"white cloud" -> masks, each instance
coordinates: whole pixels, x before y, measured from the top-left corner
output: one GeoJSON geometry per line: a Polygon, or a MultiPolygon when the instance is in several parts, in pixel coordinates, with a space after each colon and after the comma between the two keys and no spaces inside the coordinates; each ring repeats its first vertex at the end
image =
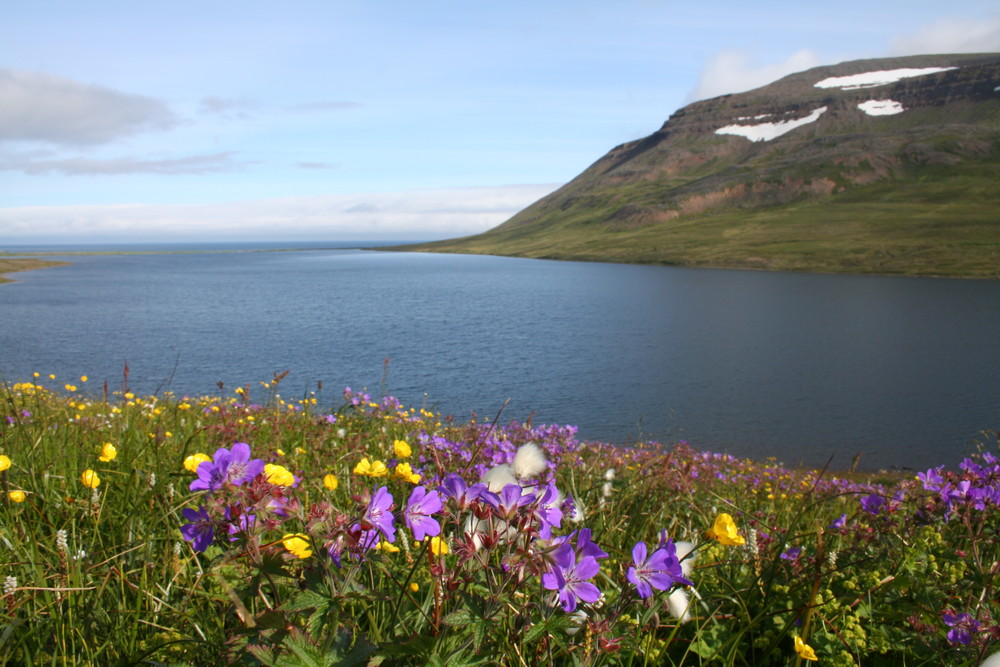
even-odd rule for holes
{"type": "Polygon", "coordinates": [[[1000,15],[991,18],[962,20],[956,19],[942,19],[930,24],[913,35],[898,36],[892,43],[889,51],[891,55],[904,55],[962,53],[984,53],[1000,51],[1000,15]]]}
{"type": "Polygon", "coordinates": [[[0,141],[38,141],[61,145],[90,145],[108,143],[123,136],[150,130],[164,130],[176,126],[181,120],[162,102],[152,98],[124,93],[102,86],[88,84],[47,73],[7,69],[0,69],[0,141]]]}
{"type": "Polygon", "coordinates": [[[354,195],[334,195],[274,199],[201,205],[114,205],[18,207],[0,208],[0,243],[45,243],[207,240],[407,240],[448,238],[482,232],[503,222],[517,212],[555,189],[557,185],[515,185],[511,186],[459,188],[354,195]]]}
{"type": "Polygon", "coordinates": [[[689,101],[701,100],[727,94],[747,91],[770,83],[786,75],[802,71],[822,64],[820,57],[816,52],[804,48],[780,63],[762,64],[750,53],[742,50],[728,50],[719,52],[712,56],[703,68],[698,83],[688,96],[689,101]]]}
{"type": "Polygon", "coordinates": [[[155,174],[164,175],[197,174],[236,171],[245,164],[234,160],[232,152],[225,152],[168,159],[147,159],[130,157],[106,159],[94,159],[79,157],[50,159],[40,152],[27,152],[7,157],[0,156],[0,171],[17,171],[30,175],[55,173],[73,176],[81,175],[100,176],[132,174],[155,174]]]}

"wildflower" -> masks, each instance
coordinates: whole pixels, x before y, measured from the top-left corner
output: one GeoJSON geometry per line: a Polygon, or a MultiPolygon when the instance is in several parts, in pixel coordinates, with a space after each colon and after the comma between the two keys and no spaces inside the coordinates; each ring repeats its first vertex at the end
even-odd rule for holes
{"type": "Polygon", "coordinates": [[[795,635],[794,638],[794,649],[800,658],[810,661],[819,661],[812,647],[805,643],[799,636],[795,635]]]}
{"type": "Polygon", "coordinates": [[[8,497],[11,502],[18,503],[24,502],[26,498],[26,493],[22,490],[12,490],[8,492],[8,497]]]}
{"type": "Polygon", "coordinates": [[[264,472],[266,480],[270,483],[279,486],[286,487],[293,486],[296,482],[294,475],[283,466],[269,463],[264,465],[264,472]]]}
{"type": "Polygon", "coordinates": [[[840,529],[846,526],[847,517],[846,513],[842,513],[842,515],[835,521],[831,524],[830,528],[836,528],[840,529]]]}
{"type": "Polygon", "coordinates": [[[639,597],[645,599],[652,595],[652,588],[662,591],[667,590],[676,584],[687,585],[693,584],[685,578],[672,540],[667,540],[665,544],[657,549],[647,558],[647,545],[641,540],[634,545],[632,552],[634,565],[629,567],[625,577],[636,586],[639,597]]]}
{"type": "Polygon", "coordinates": [[[435,556],[439,557],[448,554],[450,550],[446,542],[436,535],[435,537],[431,537],[429,545],[431,553],[435,556]]]}
{"type": "Polygon", "coordinates": [[[56,543],[57,549],[61,554],[66,554],[68,550],[68,532],[64,529],[58,529],[56,535],[56,543]]]}
{"type": "Polygon", "coordinates": [[[9,575],[5,577],[3,584],[2,592],[4,596],[11,596],[17,590],[18,584],[16,577],[9,575]]]}
{"type": "Polygon", "coordinates": [[[433,514],[440,511],[443,505],[442,501],[437,491],[429,491],[423,486],[417,486],[410,495],[404,515],[404,521],[413,533],[415,540],[422,541],[427,535],[436,536],[440,534],[441,527],[437,520],[432,517],[433,514]]]}
{"type": "Polygon", "coordinates": [[[388,469],[382,461],[378,460],[371,462],[367,457],[363,457],[353,470],[354,474],[365,476],[378,477],[388,475],[388,469]]]}
{"type": "Polygon", "coordinates": [[[563,543],[552,552],[553,565],[550,571],[542,575],[542,584],[545,589],[557,591],[559,600],[565,612],[570,613],[575,612],[579,601],[594,603],[600,598],[600,591],[597,586],[589,581],[599,572],[600,567],[594,555],[588,555],[578,559],[578,555],[567,541],[563,543]]]}
{"type": "Polygon", "coordinates": [[[971,641],[971,635],[977,632],[981,629],[981,625],[979,621],[967,613],[954,614],[946,613],[942,615],[942,620],[950,629],[947,634],[948,641],[954,644],[970,645],[971,641]]]}
{"type": "Polygon", "coordinates": [[[11,467],[12,463],[11,459],[5,455],[0,455],[0,472],[8,469],[11,467]]]}
{"type": "Polygon", "coordinates": [[[204,552],[212,544],[214,537],[214,528],[210,517],[204,507],[200,506],[197,510],[186,508],[182,510],[182,516],[191,522],[181,527],[181,532],[185,540],[191,542],[195,551],[204,552]]]}
{"type": "Polygon", "coordinates": [[[207,462],[213,460],[209,456],[203,453],[196,453],[185,457],[183,464],[184,468],[193,473],[196,473],[201,462],[207,462]]]}
{"type": "Polygon", "coordinates": [[[400,462],[396,467],[393,476],[394,477],[413,484],[418,484],[422,476],[413,472],[411,465],[407,462],[400,462]]]}
{"type": "Polygon", "coordinates": [[[331,491],[338,489],[339,483],[337,477],[331,473],[324,476],[323,480],[323,484],[325,488],[331,491]]]}
{"type": "Polygon", "coordinates": [[[860,502],[863,510],[872,515],[878,515],[885,503],[885,498],[876,494],[872,494],[862,498],[860,502]]]}
{"type": "Polygon", "coordinates": [[[411,592],[415,593],[419,591],[419,585],[415,582],[411,582],[409,586],[411,592]]]}
{"type": "Polygon", "coordinates": [[[81,481],[83,485],[94,490],[100,485],[101,481],[97,473],[94,470],[88,469],[81,474],[81,481]]]}
{"type": "Polygon", "coordinates": [[[728,513],[720,513],[716,518],[713,527],[707,531],[708,536],[713,539],[726,546],[736,546],[745,544],[745,539],[740,535],[733,519],[728,513]]]}
{"type": "Polygon", "coordinates": [[[795,547],[793,548],[789,548],[784,552],[780,556],[781,559],[792,561],[796,561],[799,557],[801,553],[802,549],[801,547],[795,547]]]}
{"type": "Polygon", "coordinates": [[[305,559],[312,555],[311,547],[307,535],[299,533],[300,534],[287,534],[283,536],[282,541],[284,548],[296,557],[300,559],[305,559]]]}
{"type": "Polygon", "coordinates": [[[117,451],[114,445],[110,442],[106,442],[101,447],[98,458],[98,461],[103,462],[109,462],[115,459],[117,455],[117,451]]]}
{"type": "Polygon", "coordinates": [[[201,462],[197,469],[198,479],[193,481],[188,488],[192,491],[205,490],[212,491],[220,489],[226,482],[237,486],[255,479],[264,469],[264,462],[260,459],[251,459],[250,447],[245,443],[235,443],[231,450],[220,448],[216,451],[212,462],[201,462]]]}
{"type": "Polygon", "coordinates": [[[535,500],[535,494],[522,488],[519,484],[508,484],[500,491],[498,502],[494,502],[492,497],[481,496],[484,500],[490,504],[497,510],[497,514],[503,519],[508,521],[512,519],[517,512],[518,508],[531,503],[535,500]]]}
{"type": "Polygon", "coordinates": [[[412,449],[406,441],[402,440],[395,440],[393,446],[395,455],[399,458],[406,458],[410,457],[412,453],[412,449]]]}
{"type": "Polygon", "coordinates": [[[449,473],[443,480],[440,490],[446,496],[454,501],[460,511],[465,511],[468,507],[481,498],[481,494],[488,491],[487,486],[482,483],[478,483],[468,486],[462,477],[455,473],[449,473]]]}
{"type": "Polygon", "coordinates": [[[372,497],[362,521],[363,527],[367,530],[376,529],[384,535],[387,541],[394,542],[395,538],[395,528],[391,511],[393,497],[384,486],[378,489],[372,497]]]}
{"type": "Polygon", "coordinates": [[[550,539],[552,535],[552,527],[560,528],[563,515],[561,508],[562,498],[554,483],[549,483],[545,489],[534,508],[533,513],[538,518],[540,526],[539,535],[542,539],[550,539]]]}

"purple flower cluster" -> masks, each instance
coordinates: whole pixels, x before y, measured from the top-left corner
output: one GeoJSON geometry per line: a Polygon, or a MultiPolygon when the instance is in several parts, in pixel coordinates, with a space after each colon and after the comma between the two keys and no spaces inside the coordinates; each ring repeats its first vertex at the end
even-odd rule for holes
{"type": "Polygon", "coordinates": [[[960,476],[954,473],[945,472],[943,467],[933,468],[917,475],[925,490],[934,493],[945,508],[944,518],[948,520],[955,510],[961,508],[969,508],[979,511],[1000,507],[1000,459],[986,451],[982,456],[983,465],[970,458],[964,459],[960,465],[963,472],[960,476]]]}
{"type": "Polygon", "coordinates": [[[649,555],[647,545],[642,541],[635,544],[632,551],[633,565],[628,568],[626,578],[634,585],[640,598],[644,599],[653,595],[653,589],[665,591],[677,585],[692,586],[692,582],[685,577],[672,539],[666,539],[666,532],[662,530],[659,547],[649,555]]]}
{"type": "Polygon", "coordinates": [[[191,483],[189,489],[193,491],[216,491],[226,483],[238,486],[251,481],[263,472],[265,463],[260,459],[252,459],[249,445],[245,443],[235,443],[231,450],[224,448],[219,448],[215,453],[212,461],[203,461],[197,468],[198,478],[191,483]]]}
{"type": "Polygon", "coordinates": [[[947,633],[948,640],[953,644],[969,645],[972,640],[972,635],[980,631],[982,627],[981,623],[975,618],[967,613],[952,614],[950,613],[944,613],[941,618],[950,629],[947,633]]]}

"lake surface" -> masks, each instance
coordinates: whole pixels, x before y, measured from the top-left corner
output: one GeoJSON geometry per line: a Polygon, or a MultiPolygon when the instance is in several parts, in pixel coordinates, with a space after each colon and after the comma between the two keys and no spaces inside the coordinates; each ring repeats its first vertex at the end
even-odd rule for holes
{"type": "Polygon", "coordinates": [[[700,448],[756,458],[775,457],[787,464],[848,466],[858,451],[864,468],[954,465],[971,450],[981,430],[1000,428],[1000,282],[797,274],[547,261],[493,257],[318,249],[306,251],[84,256],[66,257],[73,265],[11,275],[19,282],[0,286],[0,375],[7,382],[55,372],[60,387],[86,373],[95,394],[105,378],[112,390],[120,388],[124,363],[130,367],[130,387],[139,393],[218,394],[221,380],[228,396],[237,385],[258,385],[289,369],[280,393],[293,400],[323,385],[320,406],[338,406],[343,386],[393,394],[409,406],[426,406],[464,419],[474,412],[491,419],[509,397],[501,422],[533,416],[535,423],[577,424],[581,438],[626,443],[640,438],[672,443],[681,438],[700,448]]]}

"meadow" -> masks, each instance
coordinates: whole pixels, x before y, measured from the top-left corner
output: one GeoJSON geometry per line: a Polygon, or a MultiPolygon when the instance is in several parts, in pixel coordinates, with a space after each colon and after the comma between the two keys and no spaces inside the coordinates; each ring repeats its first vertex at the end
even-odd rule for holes
{"type": "Polygon", "coordinates": [[[347,388],[333,405],[324,405],[322,389],[292,399],[281,396],[281,375],[255,386],[224,387],[215,396],[137,396],[128,390],[120,390],[45,374],[0,387],[0,662],[15,665],[537,665],[976,665],[1000,648],[1000,464],[996,433],[983,433],[981,450],[954,469],[934,468],[916,474],[802,469],[697,450],[684,443],[638,442],[628,447],[578,440],[572,426],[506,422],[502,413],[458,419],[347,388]]]}

